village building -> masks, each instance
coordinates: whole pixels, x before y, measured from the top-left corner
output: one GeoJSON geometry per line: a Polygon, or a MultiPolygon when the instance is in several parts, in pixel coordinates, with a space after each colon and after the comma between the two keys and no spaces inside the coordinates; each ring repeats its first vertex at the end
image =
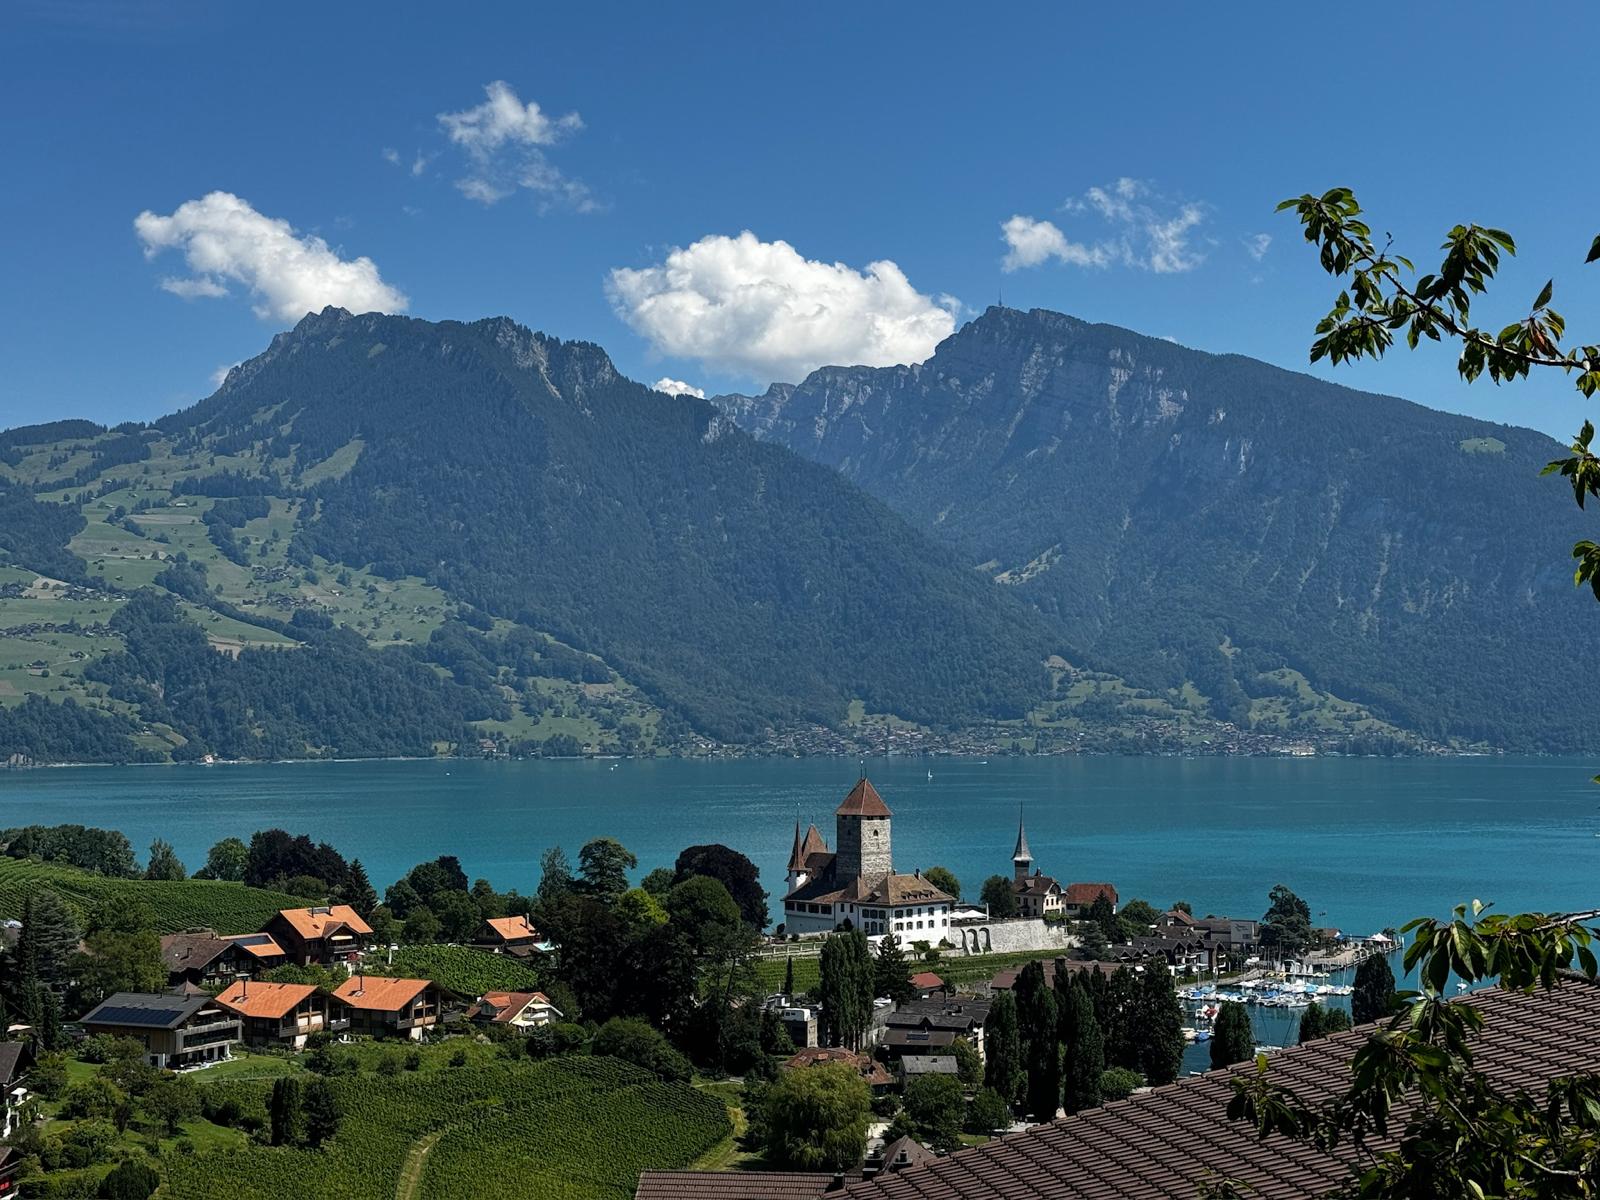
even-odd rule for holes
{"type": "Polygon", "coordinates": [[[1017,899],[1018,915],[1024,918],[1061,917],[1063,886],[1052,877],[1044,876],[1033,864],[1033,857],[1027,841],[1023,822],[1019,814],[1018,836],[1013,856],[1013,876],[1012,889],[1017,899]]]}
{"type": "Polygon", "coordinates": [[[146,1061],[157,1068],[176,1069],[227,1059],[232,1046],[241,1040],[241,1020],[208,995],[119,992],[107,998],[80,1021],[88,1034],[133,1039],[144,1047],[146,1061]]]}
{"type": "Polygon", "coordinates": [[[1118,911],[1119,900],[1116,888],[1111,883],[1071,883],[1062,892],[1061,907],[1064,917],[1071,920],[1081,920],[1087,918],[1095,902],[1103,895],[1108,901],[1113,915],[1118,911]]]}
{"type": "Polygon", "coordinates": [[[20,1195],[17,1184],[18,1178],[26,1161],[21,1152],[13,1146],[0,1146],[0,1197],[12,1197],[20,1195]]]}
{"type": "Polygon", "coordinates": [[[484,993],[468,1011],[467,1017],[477,1023],[511,1028],[524,1032],[549,1025],[562,1019],[564,1015],[542,992],[520,992],[492,991],[484,993]]]}
{"type": "Polygon", "coordinates": [[[525,915],[487,918],[480,927],[471,944],[476,948],[490,952],[525,958],[541,952],[547,945],[543,936],[529,921],[525,915]]]}
{"type": "Polygon", "coordinates": [[[952,1047],[958,1035],[955,1031],[946,1029],[929,1029],[918,1027],[891,1027],[885,1031],[879,1043],[883,1056],[892,1061],[909,1055],[916,1056],[952,1054],[952,1047]]]}
{"type": "Polygon", "coordinates": [[[312,985],[241,980],[233,983],[217,996],[217,1002],[241,1018],[243,1040],[251,1046],[284,1046],[297,1050],[304,1048],[311,1034],[323,1031],[337,1031],[349,1027],[347,1007],[312,985]]]}
{"type": "Polygon", "coordinates": [[[911,974],[910,982],[919,999],[926,999],[946,989],[946,983],[942,976],[928,970],[911,974]]]}
{"type": "Polygon", "coordinates": [[[187,984],[204,989],[228,983],[253,969],[253,962],[236,943],[221,937],[210,929],[163,935],[160,940],[162,960],[167,969],[169,986],[178,987],[187,984]]]}
{"type": "Polygon", "coordinates": [[[401,1037],[420,1040],[425,1029],[440,1023],[444,993],[430,981],[357,974],[345,980],[333,993],[333,998],[348,1006],[351,1033],[401,1037]]]}
{"type": "Polygon", "coordinates": [[[829,933],[845,922],[872,937],[893,933],[905,944],[925,941],[935,946],[949,938],[953,898],[924,879],[920,873],[895,874],[891,846],[891,811],[873,786],[863,775],[836,811],[836,849],[831,852],[813,824],[802,837],[798,820],[786,877],[788,890],[784,899],[785,931],[792,934],[829,933]]]}
{"type": "Polygon", "coordinates": [[[839,1048],[812,1047],[800,1051],[784,1062],[784,1068],[791,1070],[834,1064],[843,1064],[856,1071],[875,1096],[881,1094],[893,1087],[895,1080],[884,1067],[870,1056],[839,1048]]]}
{"type": "Polygon", "coordinates": [[[931,1075],[948,1075],[954,1077],[960,1075],[957,1059],[951,1054],[907,1054],[900,1058],[897,1065],[901,1084],[905,1085],[920,1077],[931,1075]]]}
{"type": "Polygon", "coordinates": [[[237,947],[241,955],[241,964],[249,967],[240,973],[254,975],[286,964],[288,959],[284,950],[270,934],[258,932],[238,935],[225,935],[224,940],[231,942],[237,947]]]}
{"type": "Polygon", "coordinates": [[[289,961],[301,965],[349,965],[359,957],[372,933],[370,926],[348,904],[283,910],[274,915],[263,928],[283,949],[289,961]]]}
{"type": "Polygon", "coordinates": [[[967,1040],[977,1051],[981,1062],[985,1056],[984,1026],[992,1005],[989,1000],[950,997],[914,1000],[899,1006],[886,1017],[887,1036],[897,1031],[942,1031],[967,1040]]]}
{"type": "Polygon", "coordinates": [[[9,1138],[18,1128],[22,1108],[29,1094],[26,1082],[36,1060],[31,1042],[12,1042],[0,1042],[0,1138],[9,1138]]]}

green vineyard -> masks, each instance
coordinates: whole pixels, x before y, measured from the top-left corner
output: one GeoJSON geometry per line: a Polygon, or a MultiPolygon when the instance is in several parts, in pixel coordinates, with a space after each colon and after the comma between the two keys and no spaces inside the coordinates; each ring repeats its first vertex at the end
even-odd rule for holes
{"type": "Polygon", "coordinates": [[[389,1078],[365,1074],[332,1081],[345,1116],[336,1138],[322,1151],[263,1147],[167,1157],[165,1195],[176,1200],[283,1200],[389,1200],[407,1173],[409,1194],[431,1200],[503,1200],[509,1181],[520,1181],[513,1193],[562,1200],[629,1200],[642,1168],[685,1166],[728,1134],[731,1127],[723,1103],[684,1084],[662,1084],[651,1074],[615,1060],[577,1058],[538,1063],[503,1063],[389,1078]]]}
{"type": "Polygon", "coordinates": [[[19,918],[26,897],[44,888],[58,893],[80,920],[101,900],[142,902],[153,915],[158,931],[164,933],[209,926],[224,934],[256,931],[278,909],[302,906],[308,901],[282,893],[247,887],[239,884],[200,880],[172,882],[112,878],[66,866],[30,860],[0,857],[0,918],[19,918]]]}
{"type": "Polygon", "coordinates": [[[370,973],[429,979],[448,991],[464,997],[476,997],[493,990],[514,991],[531,991],[540,989],[540,978],[534,968],[517,959],[464,946],[446,945],[417,945],[403,947],[394,953],[393,962],[385,966],[367,965],[370,973]]]}

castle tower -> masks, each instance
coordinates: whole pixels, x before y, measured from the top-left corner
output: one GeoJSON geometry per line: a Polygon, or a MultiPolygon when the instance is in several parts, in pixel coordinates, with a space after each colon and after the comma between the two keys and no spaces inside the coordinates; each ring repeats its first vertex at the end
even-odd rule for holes
{"type": "Polygon", "coordinates": [[[1021,810],[1019,805],[1019,828],[1017,841],[1012,860],[1014,868],[1014,881],[1018,886],[1026,882],[1034,860],[1027,842],[1022,817],[1021,810]]]}
{"type": "Polygon", "coordinates": [[[835,878],[840,886],[858,878],[871,885],[880,882],[893,871],[891,847],[891,811],[864,774],[836,811],[836,850],[835,878]]]}

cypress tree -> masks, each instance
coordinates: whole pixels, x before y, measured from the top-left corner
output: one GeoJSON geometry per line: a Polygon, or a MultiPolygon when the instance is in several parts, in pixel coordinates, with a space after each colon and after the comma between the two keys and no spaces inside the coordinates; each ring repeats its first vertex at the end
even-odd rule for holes
{"type": "Polygon", "coordinates": [[[1362,961],[1356,971],[1352,1001],[1352,1016],[1356,1025],[1380,1020],[1389,1015],[1394,1006],[1395,986],[1394,975],[1385,955],[1375,954],[1362,961]]]}
{"type": "Polygon", "coordinates": [[[829,1033],[830,1044],[841,1045],[853,1050],[859,1049],[871,1017],[874,987],[874,969],[866,938],[859,930],[852,929],[830,935],[824,943],[821,958],[821,982],[822,1002],[829,1033]]]}
{"type": "Polygon", "coordinates": [[[1024,1081],[1021,1044],[1016,1001],[1012,993],[1003,991],[995,996],[985,1026],[985,1083],[1003,1098],[1009,1107],[1021,1101],[1024,1081]]]}
{"type": "Polygon", "coordinates": [[[1061,1010],[1061,1028],[1065,1045],[1063,1079],[1063,1106],[1069,1114],[1101,1103],[1100,1078],[1106,1066],[1101,1031],[1096,1020],[1087,982],[1081,978],[1066,990],[1061,1010]]]}
{"type": "Polygon", "coordinates": [[[1142,981],[1138,982],[1139,1000],[1136,1009],[1139,1068],[1149,1084],[1157,1086],[1175,1081],[1181,1068],[1184,1045],[1182,1007],[1177,997],[1172,977],[1163,962],[1146,965],[1142,981]]]}
{"type": "Polygon", "coordinates": [[[1041,1120],[1053,1120],[1059,1107],[1061,1092],[1061,1060],[1056,1001],[1045,980],[1042,964],[1036,961],[1026,965],[1018,975],[1014,990],[1017,997],[1018,1021],[1022,1046],[1022,1059],[1026,1073],[1025,1101],[1027,1110],[1041,1120]]]}
{"type": "Polygon", "coordinates": [[[1296,1044],[1303,1044],[1321,1037],[1325,1032],[1323,1022],[1324,1011],[1318,1003],[1314,1002],[1301,1011],[1296,1044]]]}
{"type": "Polygon", "coordinates": [[[1141,1014],[1143,1003],[1139,978],[1131,968],[1125,965],[1117,968],[1103,984],[1101,1000],[1096,1009],[1102,1032],[1108,1065],[1142,1072],[1141,1047],[1144,1026],[1141,1014]]]}
{"type": "Polygon", "coordinates": [[[908,1003],[914,996],[910,969],[896,934],[891,933],[881,938],[874,966],[874,995],[891,998],[897,1005],[908,1003]]]}
{"type": "Polygon", "coordinates": [[[792,955],[787,957],[782,991],[784,996],[792,998],[794,991],[794,970],[792,955]]]}
{"type": "Polygon", "coordinates": [[[275,1080],[272,1089],[269,1107],[271,1144],[275,1146],[298,1146],[304,1138],[305,1129],[301,1081],[295,1076],[282,1076],[275,1080]]]}
{"type": "Polygon", "coordinates": [[[309,1080],[305,1085],[303,1103],[305,1141],[311,1148],[318,1148],[336,1133],[342,1117],[342,1111],[328,1081],[320,1076],[309,1080]]]}
{"type": "Polygon", "coordinates": [[[1248,1061],[1253,1057],[1255,1043],[1248,1012],[1243,1004],[1227,1000],[1222,1006],[1213,1028],[1213,1036],[1210,1043],[1211,1062],[1214,1069],[1248,1061]]]}

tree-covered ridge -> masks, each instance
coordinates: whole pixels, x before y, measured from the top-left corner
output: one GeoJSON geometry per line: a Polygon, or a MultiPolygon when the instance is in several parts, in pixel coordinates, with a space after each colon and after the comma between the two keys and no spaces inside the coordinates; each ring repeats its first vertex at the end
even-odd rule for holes
{"type": "Polygon", "coordinates": [[[992,309],[942,344],[929,362],[904,368],[823,368],[794,388],[718,401],[748,428],[846,474],[1030,600],[1097,663],[1149,688],[1194,684],[1218,713],[1244,722],[1285,668],[1428,738],[1532,749],[1570,749],[1594,744],[1600,700],[1558,696],[1539,684],[1544,664],[1563,661],[1583,637],[1583,605],[1558,563],[1580,527],[1537,472],[1560,448],[1544,435],[1350,390],[1238,356],[1205,354],[1149,337],[1048,312],[992,309]]]}
{"type": "Polygon", "coordinates": [[[490,614],[541,630],[599,656],[697,729],[724,740],[749,740],[777,723],[841,721],[851,700],[930,724],[960,724],[977,717],[1020,716],[1048,690],[1041,661],[1058,647],[1042,621],[962,568],[955,559],[830,473],[751,439],[694,397],[668,398],[619,376],[598,347],[546,338],[499,319],[468,325],[327,312],[308,319],[201,405],[159,423],[180,442],[235,448],[262,439],[272,460],[316,465],[359,438],[365,448],[347,472],[305,489],[312,517],[299,525],[296,547],[385,576],[416,575],[490,614]]]}

